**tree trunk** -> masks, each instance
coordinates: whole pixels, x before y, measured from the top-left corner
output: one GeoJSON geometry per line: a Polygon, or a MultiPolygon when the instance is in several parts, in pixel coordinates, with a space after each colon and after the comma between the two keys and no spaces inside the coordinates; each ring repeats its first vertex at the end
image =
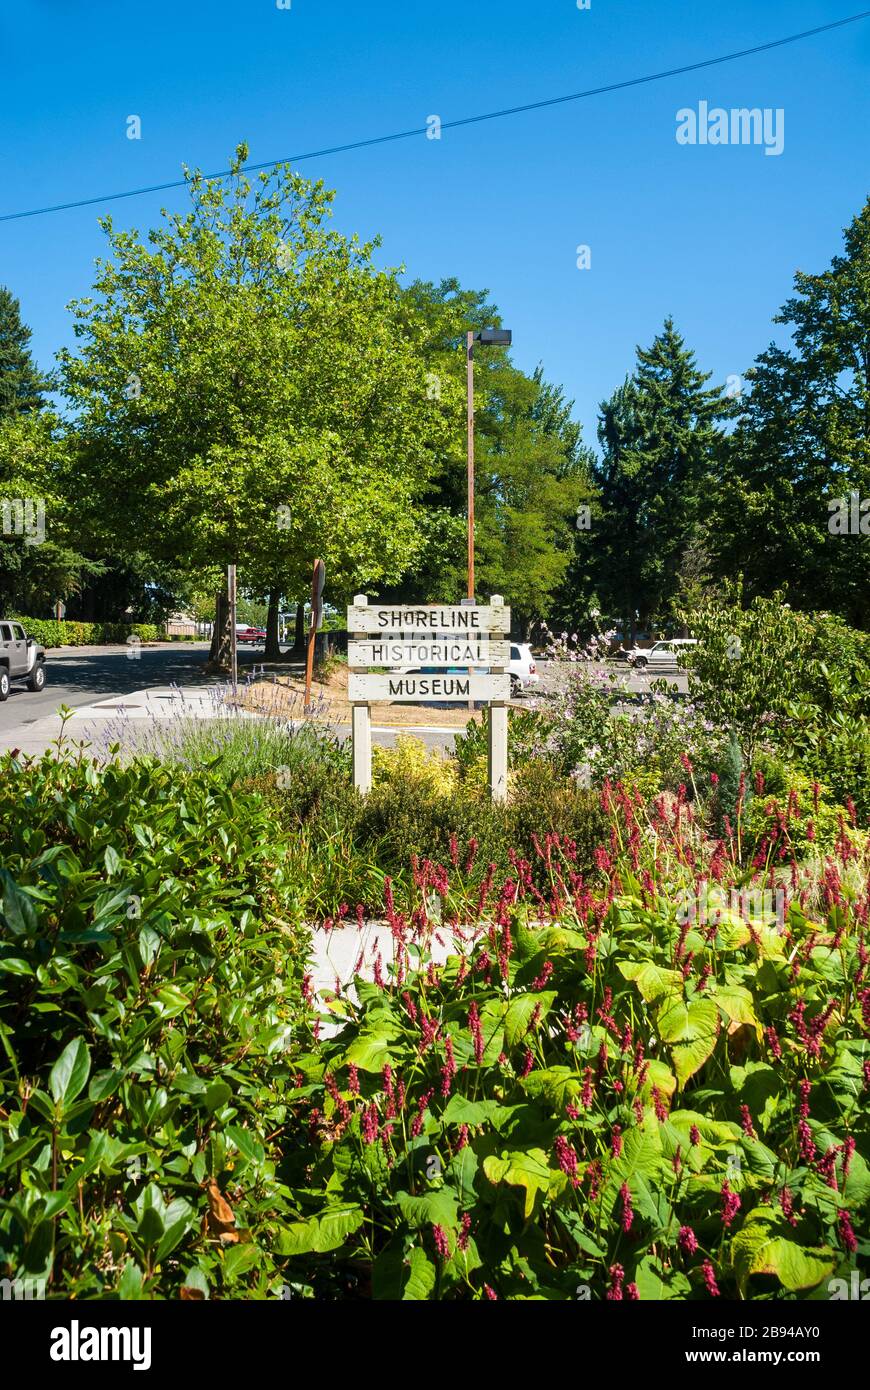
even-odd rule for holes
{"type": "Polygon", "coordinates": [[[206,667],[207,674],[231,674],[230,617],[228,591],[224,588],[216,594],[215,619],[208,661],[206,667]]]}
{"type": "Polygon", "coordinates": [[[279,640],[279,616],[280,592],[275,589],[269,590],[264,657],[264,661],[275,662],[282,660],[282,655],[279,640]]]}
{"type": "Polygon", "coordinates": [[[297,606],[294,647],[294,654],[305,653],[306,649],[305,603],[301,602],[297,606]]]}

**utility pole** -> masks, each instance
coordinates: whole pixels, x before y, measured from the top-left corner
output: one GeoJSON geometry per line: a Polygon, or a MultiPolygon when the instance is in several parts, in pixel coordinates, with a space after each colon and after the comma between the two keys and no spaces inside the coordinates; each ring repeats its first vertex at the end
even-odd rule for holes
{"type": "Polygon", "coordinates": [[[467,598],[473,601],[475,594],[475,515],[474,511],[475,485],[474,433],[475,427],[474,394],[474,351],[475,333],[468,330],[467,337],[467,540],[468,550],[467,569],[468,573],[467,598]]]}
{"type": "Polygon", "coordinates": [[[231,680],[233,699],[237,698],[238,669],[237,654],[237,598],[236,565],[230,564],[227,571],[227,586],[230,632],[230,652],[231,680]]]}
{"type": "MultiPolygon", "coordinates": [[[[479,341],[482,345],[510,347],[512,340],[511,330],[497,329],[475,330],[467,331],[467,525],[468,529],[467,588],[467,603],[471,604],[475,602],[475,426],[474,391],[474,344],[479,341]]],[[[474,701],[470,700],[468,705],[469,711],[473,712],[475,707],[474,701]]]]}

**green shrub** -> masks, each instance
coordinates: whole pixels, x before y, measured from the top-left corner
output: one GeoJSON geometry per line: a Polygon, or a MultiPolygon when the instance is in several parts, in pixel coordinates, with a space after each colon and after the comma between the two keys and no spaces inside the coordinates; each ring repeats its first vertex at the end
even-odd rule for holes
{"type": "Polygon", "coordinates": [[[870,635],[853,630],[840,619],[826,613],[802,613],[792,610],[779,593],[770,599],[757,597],[745,608],[740,587],[710,599],[685,616],[700,643],[685,654],[691,691],[709,719],[735,732],[747,762],[752,763],[757,750],[769,744],[811,776],[828,784],[839,801],[851,794],[864,821],[870,820],[870,635]]]}
{"type": "Polygon", "coordinates": [[[67,760],[23,764],[6,755],[0,767],[0,841],[4,846],[0,885],[0,1084],[0,1262],[11,1277],[50,1278],[53,1293],[75,1298],[177,1296],[183,1285],[231,1296],[261,1294],[275,1267],[259,1236],[266,1213],[282,1212],[284,1199],[274,1171],[274,1135],[284,1123],[307,937],[295,921],[295,900],[286,847],[276,844],[273,822],[261,797],[230,791],[208,771],[189,772],[140,760],[126,767],[67,760]],[[234,1212],[222,1227],[215,1215],[221,1193],[234,1212]]]}
{"type": "MultiPolygon", "coordinates": [[[[508,744],[509,766],[512,771],[523,768],[530,762],[548,754],[547,744],[554,722],[545,710],[519,710],[512,707],[509,711],[509,739],[508,744]]],[[[464,731],[455,736],[453,751],[462,778],[474,774],[481,763],[486,761],[488,750],[488,730],[486,721],[469,720],[464,731]]]]}
{"type": "Polygon", "coordinates": [[[837,803],[829,788],[799,768],[789,764],[774,754],[760,752],[756,757],[752,776],[746,780],[750,794],[744,817],[745,853],[751,857],[763,849],[772,854],[787,845],[800,861],[806,857],[812,844],[818,851],[829,852],[844,829],[850,826],[849,810],[837,803]]]}
{"type": "Polygon", "coordinates": [[[597,795],[562,778],[548,763],[532,761],[515,775],[507,804],[493,804],[486,789],[461,787],[454,795],[433,796],[425,792],[414,777],[395,777],[353,804],[353,816],[344,820],[345,834],[361,855],[398,883],[397,891],[410,890],[409,867],[413,859],[428,858],[448,865],[454,857],[464,865],[474,841],[473,864],[463,879],[465,891],[473,898],[491,863],[502,877],[512,872],[513,856],[529,861],[534,882],[546,889],[550,874],[541,856],[548,833],[574,845],[577,872],[594,873],[594,851],[606,835],[606,824],[597,795]]]}
{"type": "MultiPolygon", "coordinates": [[[[689,820],[678,797],[646,808],[616,788],[608,810],[542,759],[521,769],[506,807],[461,792],[416,802],[437,840],[422,846],[401,907],[384,891],[383,870],[413,835],[414,779],[392,778],[367,799],[341,795],[300,822],[303,790],[260,777],[267,792],[227,785],[226,769],[44,758],[27,764],[6,755],[0,764],[0,1260],[9,1278],[48,1278],[50,1296],[341,1299],[823,1299],[831,1278],[851,1279],[870,1213],[870,1053],[866,972],[867,852],[823,863],[824,905],[812,921],[800,872],[784,924],[762,907],[745,920],[732,908],[712,922],[681,914],[682,890],[713,879],[723,891],[768,883],[708,843],[700,810],[689,820]],[[360,902],[382,895],[403,973],[356,987],[316,1013],[304,972],[309,942],[299,923],[338,894],[354,873],[360,902]],[[454,918],[478,935],[467,957],[429,962],[425,925],[433,888],[441,899],[441,937],[454,918]],[[596,864],[596,884],[570,879],[588,854],[596,864]],[[467,872],[459,834],[478,839],[477,859],[467,872]],[[490,859],[502,868],[477,890],[490,859]]],[[[788,769],[769,763],[769,789],[788,782],[788,769]]],[[[330,765],[300,759],[298,773],[330,765]]]]}
{"type": "Polygon", "coordinates": [[[155,624],[137,623],[87,623],[69,620],[41,620],[13,614],[12,619],[21,623],[27,633],[38,643],[48,648],[67,645],[72,646],[123,643],[132,635],[138,636],[142,642],[160,641],[161,631],[155,624]]]}

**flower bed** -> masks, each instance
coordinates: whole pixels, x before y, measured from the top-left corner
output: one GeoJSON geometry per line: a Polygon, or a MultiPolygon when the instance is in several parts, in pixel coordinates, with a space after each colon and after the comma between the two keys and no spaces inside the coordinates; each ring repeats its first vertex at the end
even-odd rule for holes
{"type": "Polygon", "coordinates": [[[679,870],[734,882],[726,863],[697,864],[683,803],[661,813],[653,843],[636,803],[618,793],[612,804],[616,850],[600,850],[601,883],[594,888],[572,869],[572,848],[550,838],[540,847],[552,881],[549,896],[534,889],[529,865],[517,860],[515,876],[481,893],[475,908],[492,919],[478,948],[439,967],[425,962],[425,942],[432,927],[423,905],[434,895],[447,917],[464,901],[462,864],[417,869],[421,904],[411,916],[389,911],[400,959],[391,979],[377,966],[373,984],[357,983],[357,1002],[339,994],[327,1016],[345,1021],[337,1035],[312,1045],[300,1064],[282,1158],[297,1201],[296,1219],[272,1229],[277,1249],[289,1259],[286,1278],[299,1295],[334,1296],[337,1260],[357,1296],[417,1298],[678,1299],[827,1296],[828,1280],[848,1276],[858,1255],[868,1253],[870,1013],[865,937],[868,909],[866,846],[846,838],[825,864],[819,912],[808,914],[819,884],[798,870],[793,899],[780,923],[770,911],[741,913],[704,904],[694,913],[676,908],[679,870]],[[658,882],[642,858],[673,879],[658,882]]]}
{"type": "MultiPolygon", "coordinates": [[[[0,779],[0,830],[6,849],[0,881],[0,1256],[12,1278],[44,1278],[57,1296],[440,1299],[823,1298],[868,1255],[870,1032],[868,836],[845,812],[825,821],[809,793],[768,796],[762,776],[739,780],[736,804],[720,804],[721,786],[643,796],[605,783],[592,846],[561,832],[530,829],[531,802],[505,812],[528,839],[499,870],[476,839],[451,833],[438,856],[414,855],[401,896],[372,859],[366,892],[382,900],[396,957],[323,1001],[306,970],[306,918],[331,914],[327,929],[352,933],[368,914],[365,902],[328,908],[350,842],[318,821],[313,838],[274,817],[274,792],[227,785],[220,760],[196,772],[146,759],[97,766],[76,755],[30,763],[5,756],[0,779]]],[[[307,745],[286,776],[312,775],[307,745]]]]}

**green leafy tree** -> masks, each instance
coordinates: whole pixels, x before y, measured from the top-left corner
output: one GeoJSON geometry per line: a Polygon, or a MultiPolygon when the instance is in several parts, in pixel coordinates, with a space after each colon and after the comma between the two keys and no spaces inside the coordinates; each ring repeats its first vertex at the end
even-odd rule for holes
{"type": "MultiPolygon", "coordinates": [[[[328,228],[333,194],[282,166],[251,180],[244,175],[245,146],[239,147],[227,181],[187,173],[190,211],[169,216],[144,239],[103,222],[112,257],[99,262],[93,297],[72,304],[79,351],[60,354],[64,390],[78,413],[79,513],[86,533],[111,551],[133,543],[158,563],[185,563],[192,575],[237,563],[241,583],[252,592],[302,593],[314,557],[324,558],[334,597],[396,579],[413,562],[421,546],[417,504],[435,464],[443,431],[441,411],[427,393],[420,330],[408,313],[394,274],[375,270],[370,246],[328,228]]],[[[226,605],[220,603],[213,656],[223,665],[229,644],[226,605]]]]}
{"type": "Polygon", "coordinates": [[[747,605],[740,583],[708,596],[685,614],[700,642],[685,653],[691,695],[711,721],[734,731],[748,765],[765,744],[822,780],[842,799],[851,795],[865,818],[870,810],[870,636],[848,627],[840,617],[823,612],[804,613],[789,606],[781,591],[768,598],[756,595],[747,605]]]}
{"type": "Polygon", "coordinates": [[[592,474],[600,495],[592,527],[585,540],[586,562],[603,607],[633,633],[638,619],[645,626],[670,616],[688,551],[695,544],[709,507],[715,456],[721,443],[720,422],[732,408],[719,391],[706,386],[711,376],[701,372],[670,317],[649,349],[638,349],[634,375],[601,406],[599,437],[603,455],[592,474]]]}
{"type": "Polygon", "coordinates": [[[67,452],[61,423],[49,410],[38,412],[15,412],[0,419],[0,612],[18,612],[31,617],[48,616],[52,602],[77,594],[88,579],[101,575],[103,566],[80,552],[71,508],[67,452]]]}

